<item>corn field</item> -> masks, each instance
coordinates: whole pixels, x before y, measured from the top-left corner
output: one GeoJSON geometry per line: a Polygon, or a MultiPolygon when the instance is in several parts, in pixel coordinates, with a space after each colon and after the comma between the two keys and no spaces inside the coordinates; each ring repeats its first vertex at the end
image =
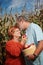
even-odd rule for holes
{"type": "MultiPolygon", "coordinates": [[[[0,17],[0,40],[1,44],[0,49],[1,53],[3,50],[3,54],[0,54],[0,58],[2,59],[2,55],[4,58],[5,54],[4,52],[6,51],[4,50],[5,48],[5,43],[9,40],[8,31],[9,28],[15,25],[16,21],[15,17],[11,14],[9,15],[10,14],[6,14],[2,17],[0,17]],[[2,46],[2,51],[1,49],[2,46]]],[[[39,15],[35,14],[31,15],[32,14],[28,15],[28,21],[33,22],[39,25],[42,29],[43,31],[43,8],[41,11],[40,9],[40,14],[39,15]]],[[[26,15],[22,13],[21,15],[23,16],[27,16],[26,15]]],[[[2,63],[1,59],[0,62],[2,63]]]]}

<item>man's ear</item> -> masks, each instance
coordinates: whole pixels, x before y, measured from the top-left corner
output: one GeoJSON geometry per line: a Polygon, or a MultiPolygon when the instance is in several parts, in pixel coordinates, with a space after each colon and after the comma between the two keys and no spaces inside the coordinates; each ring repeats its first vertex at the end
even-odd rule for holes
{"type": "Polygon", "coordinates": [[[19,22],[22,24],[23,22],[24,21],[19,22]]]}

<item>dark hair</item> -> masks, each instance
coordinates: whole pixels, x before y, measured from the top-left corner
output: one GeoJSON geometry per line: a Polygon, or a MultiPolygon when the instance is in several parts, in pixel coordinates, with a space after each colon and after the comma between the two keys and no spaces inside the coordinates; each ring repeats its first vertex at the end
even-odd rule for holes
{"type": "Polygon", "coordinates": [[[3,34],[1,32],[0,34],[0,41],[5,40],[5,38],[3,34]]]}
{"type": "Polygon", "coordinates": [[[18,23],[19,22],[23,20],[28,21],[28,17],[22,16],[18,16],[17,19],[18,23]]]}

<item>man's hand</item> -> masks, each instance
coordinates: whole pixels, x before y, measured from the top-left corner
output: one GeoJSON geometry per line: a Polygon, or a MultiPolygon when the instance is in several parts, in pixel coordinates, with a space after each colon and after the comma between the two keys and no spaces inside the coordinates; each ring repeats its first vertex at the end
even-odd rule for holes
{"type": "Polygon", "coordinates": [[[27,56],[29,60],[35,60],[35,56],[33,54],[28,56],[27,56]]]}
{"type": "MultiPolygon", "coordinates": [[[[34,53],[37,57],[41,52],[42,52],[43,48],[43,40],[39,42],[34,53]]],[[[33,54],[28,56],[27,55],[28,59],[33,60],[36,58],[33,54]]]]}

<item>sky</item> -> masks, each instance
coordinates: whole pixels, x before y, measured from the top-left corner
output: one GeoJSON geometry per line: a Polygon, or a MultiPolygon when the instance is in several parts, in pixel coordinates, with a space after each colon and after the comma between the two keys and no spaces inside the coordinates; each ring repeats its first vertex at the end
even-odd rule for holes
{"type": "MultiPolygon", "coordinates": [[[[12,11],[13,13],[17,12],[21,12],[23,8],[23,7],[25,4],[26,2],[26,10],[30,11],[33,10],[34,10],[34,5],[35,5],[37,0],[0,0],[0,5],[3,9],[3,13],[5,8],[8,13],[9,13],[12,7],[12,11]]],[[[40,0],[40,5],[41,4],[43,4],[43,0],[40,0]]],[[[38,1],[39,1],[39,0],[38,0],[38,1]]]]}

